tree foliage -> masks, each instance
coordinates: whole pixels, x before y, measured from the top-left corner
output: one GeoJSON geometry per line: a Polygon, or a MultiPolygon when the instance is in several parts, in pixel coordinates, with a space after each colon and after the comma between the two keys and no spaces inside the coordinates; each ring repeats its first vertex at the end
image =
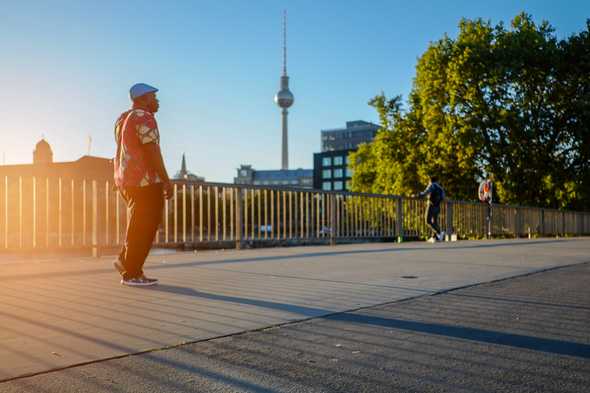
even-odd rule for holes
{"type": "Polygon", "coordinates": [[[424,187],[430,174],[438,175],[452,199],[475,199],[478,181],[493,174],[499,199],[506,203],[551,207],[590,208],[590,19],[583,31],[564,40],[557,40],[550,23],[535,24],[530,15],[522,13],[513,19],[510,27],[481,20],[461,20],[457,38],[445,37],[431,44],[418,61],[414,83],[404,110],[401,97],[388,98],[382,93],[369,102],[379,113],[381,129],[373,142],[362,146],[350,156],[354,173],[352,184],[355,191],[395,194],[411,194],[424,187]]]}

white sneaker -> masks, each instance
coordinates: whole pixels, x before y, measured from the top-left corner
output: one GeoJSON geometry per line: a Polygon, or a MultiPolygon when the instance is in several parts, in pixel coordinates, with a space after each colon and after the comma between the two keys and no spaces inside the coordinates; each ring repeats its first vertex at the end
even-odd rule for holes
{"type": "Polygon", "coordinates": [[[427,240],[427,242],[432,243],[436,243],[437,240],[434,236],[430,238],[427,240]]]}
{"type": "Polygon", "coordinates": [[[150,286],[155,285],[157,284],[157,280],[153,279],[148,279],[141,277],[137,277],[139,278],[124,279],[120,280],[122,285],[133,286],[150,286]]]}

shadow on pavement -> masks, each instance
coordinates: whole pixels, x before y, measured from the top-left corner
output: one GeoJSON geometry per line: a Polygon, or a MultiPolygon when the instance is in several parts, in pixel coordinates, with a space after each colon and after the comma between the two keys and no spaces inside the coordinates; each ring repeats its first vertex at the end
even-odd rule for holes
{"type": "Polygon", "coordinates": [[[372,316],[348,312],[340,313],[325,309],[254,299],[208,293],[195,290],[191,288],[168,285],[157,285],[148,290],[153,290],[206,299],[267,308],[297,314],[304,319],[320,316],[329,319],[348,323],[363,324],[384,327],[388,328],[480,342],[538,351],[555,354],[572,356],[590,359],[590,345],[560,340],[543,338],[468,327],[434,323],[430,323],[372,316]]]}

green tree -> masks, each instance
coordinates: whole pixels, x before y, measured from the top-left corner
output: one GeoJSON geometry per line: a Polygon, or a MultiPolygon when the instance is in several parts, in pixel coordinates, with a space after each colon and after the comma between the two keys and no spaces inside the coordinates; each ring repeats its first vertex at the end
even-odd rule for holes
{"type": "Polygon", "coordinates": [[[494,175],[499,196],[502,202],[557,207],[589,207],[590,188],[589,153],[590,99],[589,85],[590,51],[590,21],[585,31],[560,42],[555,38],[553,28],[546,22],[536,25],[530,16],[523,13],[514,18],[509,29],[481,20],[461,20],[457,39],[445,37],[431,44],[418,61],[413,87],[404,112],[401,108],[401,96],[388,100],[382,93],[369,102],[379,113],[382,128],[373,143],[363,146],[350,157],[354,170],[353,189],[359,191],[404,194],[412,193],[425,186],[430,174],[438,175],[452,199],[474,199],[478,181],[489,173],[494,175]]]}

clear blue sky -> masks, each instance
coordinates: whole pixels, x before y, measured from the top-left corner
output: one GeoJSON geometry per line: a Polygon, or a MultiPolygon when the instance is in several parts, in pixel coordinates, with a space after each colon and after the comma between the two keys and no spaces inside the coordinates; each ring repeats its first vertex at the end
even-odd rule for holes
{"type": "Polygon", "coordinates": [[[506,22],[523,10],[533,15],[535,21],[548,20],[556,29],[556,34],[563,38],[584,28],[590,9],[588,1],[353,1],[264,0],[184,1],[23,1],[3,3],[0,27],[0,111],[1,149],[7,164],[31,162],[33,146],[43,133],[51,144],[57,161],[75,160],[87,152],[88,135],[93,136],[92,155],[111,157],[114,152],[112,126],[116,116],[129,106],[128,89],[135,82],[147,82],[160,88],[161,109],[158,118],[166,164],[171,175],[179,169],[182,152],[186,152],[189,169],[211,181],[231,182],[239,164],[248,163],[259,169],[280,168],[280,114],[272,99],[278,88],[281,69],[282,9],[288,9],[289,58],[288,67],[295,103],[290,112],[290,167],[312,168],[312,154],[320,150],[320,129],[342,127],[347,120],[377,121],[376,112],[366,104],[371,97],[383,91],[388,95],[407,94],[411,87],[416,60],[429,44],[444,34],[455,35],[460,17],[481,18],[506,22]]]}

